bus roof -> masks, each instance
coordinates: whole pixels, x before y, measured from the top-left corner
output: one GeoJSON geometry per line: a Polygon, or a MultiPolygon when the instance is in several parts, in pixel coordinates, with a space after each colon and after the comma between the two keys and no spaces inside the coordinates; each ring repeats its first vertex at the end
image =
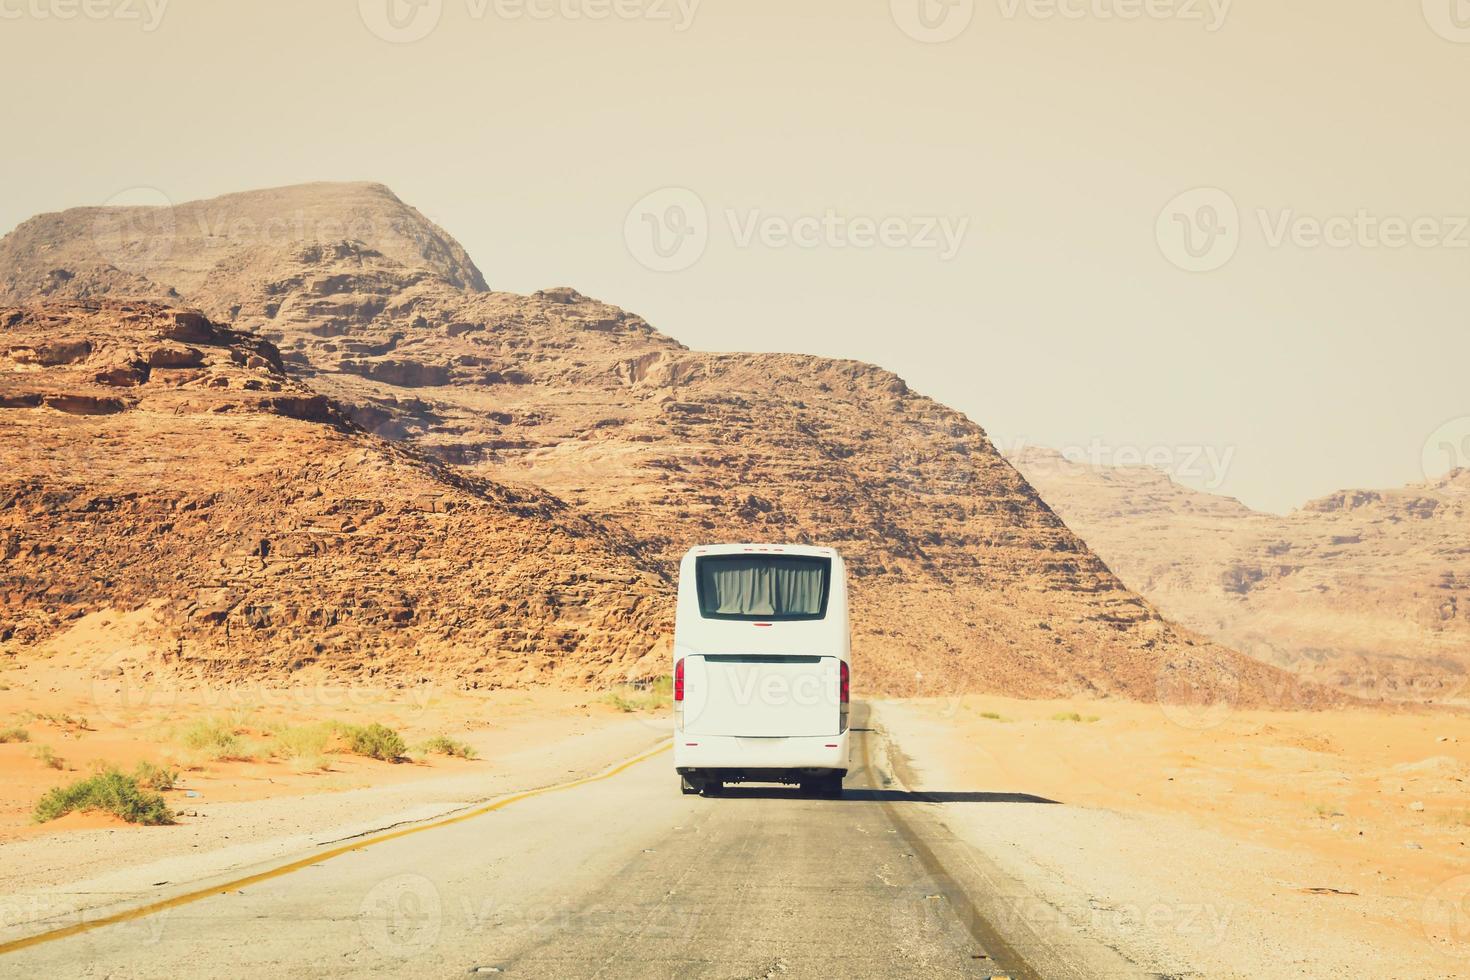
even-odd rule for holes
{"type": "Polygon", "coordinates": [[[840,557],[834,548],[806,545],[792,544],[733,543],[735,544],[717,544],[694,546],[685,556],[748,554],[786,554],[791,555],[835,558],[840,557]]]}

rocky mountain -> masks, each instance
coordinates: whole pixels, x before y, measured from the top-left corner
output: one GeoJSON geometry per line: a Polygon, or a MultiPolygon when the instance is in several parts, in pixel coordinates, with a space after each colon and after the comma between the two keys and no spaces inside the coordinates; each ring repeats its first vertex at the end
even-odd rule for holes
{"type": "Polygon", "coordinates": [[[154,607],[157,646],[171,664],[214,678],[278,677],[316,665],[349,675],[415,678],[451,673],[469,685],[539,681],[603,682],[662,668],[665,579],[636,554],[631,542],[541,491],[478,479],[357,429],[323,396],[290,377],[270,342],[214,325],[197,313],[149,304],[0,308],[0,430],[5,466],[0,482],[0,638],[9,652],[34,647],[85,613],[154,607]]]}
{"type": "MultiPolygon", "coordinates": [[[[854,581],[855,654],[863,687],[897,694],[987,690],[1037,696],[1085,691],[1141,697],[1220,694],[1252,704],[1280,695],[1310,701],[1320,694],[1296,688],[1287,675],[1182,631],[1126,586],[1056,516],[970,419],[912,391],[900,378],[875,366],[796,355],[693,353],[634,315],[560,287],[525,296],[487,290],[461,250],[382,188],[347,185],[235,195],[130,220],[133,231],[151,224],[176,229],[167,239],[135,235],[123,270],[96,249],[96,212],[34,218],[0,244],[0,280],[15,298],[37,283],[64,281],[66,295],[96,295],[124,271],[237,330],[263,337],[279,349],[285,377],[320,394],[362,430],[435,458],[457,479],[537,485],[552,512],[633,544],[628,556],[663,578],[652,599],[667,613],[672,600],[667,580],[680,553],[692,543],[746,539],[826,543],[844,550],[854,581]],[[359,236],[319,235],[330,222],[285,225],[302,232],[263,244],[252,234],[281,203],[328,217],[341,199],[384,213],[358,222],[359,236]],[[219,234],[189,237],[177,232],[202,213],[219,234]]],[[[548,601],[556,602],[561,576],[543,578],[548,601]]]]}
{"type": "Polygon", "coordinates": [[[369,183],[307,184],[231,195],[170,206],[87,207],[40,215],[25,222],[0,241],[0,302],[16,303],[54,292],[77,299],[83,286],[95,294],[138,295],[150,281],[166,296],[198,295],[206,282],[254,261],[269,264],[273,256],[299,242],[361,240],[404,266],[430,271],[453,287],[486,290],[484,278],[460,244],[382,185],[369,183]]]}
{"type": "Polygon", "coordinates": [[[1464,699],[1470,679],[1470,471],[1460,470],[1438,480],[1393,490],[1348,490],[1314,501],[1286,517],[1256,512],[1233,499],[1186,488],[1156,469],[1102,467],[1071,461],[1050,450],[1027,449],[1013,460],[1071,527],[1086,538],[1123,580],[1155,603],[1167,616],[1255,657],[1365,697],[1439,701],[1464,699]]]}

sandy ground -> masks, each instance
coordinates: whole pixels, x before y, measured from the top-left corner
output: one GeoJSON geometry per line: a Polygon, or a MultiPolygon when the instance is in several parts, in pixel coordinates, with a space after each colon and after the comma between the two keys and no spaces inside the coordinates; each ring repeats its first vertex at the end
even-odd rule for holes
{"type": "MultiPolygon", "coordinates": [[[[1460,713],[1358,710],[1332,713],[1177,711],[1115,701],[1043,702],[972,696],[948,701],[879,701],[875,716],[906,759],[899,773],[919,790],[958,794],[944,810],[948,827],[1022,886],[1018,916],[1047,917],[1112,947],[1144,968],[1169,976],[1470,976],[1470,719],[1460,713]]],[[[656,715],[624,713],[590,694],[548,691],[461,692],[429,684],[397,689],[302,684],[290,690],[182,685],[95,670],[96,657],[82,651],[0,671],[0,729],[21,728],[29,740],[0,744],[0,938],[32,931],[35,923],[105,909],[215,876],[266,867],[341,840],[602,768],[662,741],[669,723],[656,715]],[[37,826],[30,810],[48,788],[86,775],[98,762],[130,768],[142,760],[180,768],[180,784],[165,797],[181,815],[177,826],[147,829],[88,814],[37,826]],[[380,722],[399,730],[410,744],[441,733],[474,746],[476,761],[429,756],[401,765],[332,753],[322,769],[303,770],[266,752],[280,726],[332,719],[354,724],[380,722]],[[237,761],[203,760],[180,743],[179,730],[201,717],[228,720],[259,756],[237,761]],[[42,745],[63,761],[59,770],[37,758],[42,745]]]]}
{"type": "Polygon", "coordinates": [[[103,685],[79,663],[58,658],[0,672],[0,729],[20,728],[29,740],[0,744],[0,937],[26,931],[26,923],[126,903],[159,888],[282,860],[328,843],[406,822],[425,819],[504,794],[594,772],[667,738],[669,723],[653,715],[624,713],[587,692],[530,691],[459,692],[429,685],[400,689],[306,686],[283,691],[257,687],[205,687],[111,679],[103,685]],[[100,763],[130,771],[140,760],[179,769],[178,785],[163,796],[179,816],[175,826],[141,827],[99,813],[75,814],[39,825],[31,818],[35,803],[49,788],[85,777],[100,763]],[[306,770],[269,755],[274,729],[330,719],[358,725],[378,722],[398,730],[410,746],[443,734],[470,745],[479,756],[472,760],[414,753],[410,762],[391,763],[339,753],[328,754],[323,768],[306,770]],[[219,719],[233,726],[257,757],[242,760],[210,761],[179,743],[179,731],[198,718],[219,719]],[[62,761],[58,770],[37,757],[43,745],[62,761]]]}
{"type": "Polygon", "coordinates": [[[990,805],[950,808],[949,826],[999,863],[1039,899],[1017,914],[1061,917],[1161,975],[1470,977],[1470,720],[1459,714],[1357,711],[1331,713],[1177,712],[1113,701],[1034,702],[972,696],[958,701],[881,703],[877,717],[906,755],[918,789],[1000,793],[990,805]],[[1039,805],[1003,794],[1026,794],[1063,805],[1039,805]]]}
{"type": "Polygon", "coordinates": [[[842,800],[807,798],[788,787],[744,786],[710,799],[677,792],[670,753],[656,750],[580,785],[509,799],[506,806],[470,819],[362,842],[358,849],[278,876],[231,884],[186,904],[156,908],[146,917],[41,943],[0,957],[0,973],[31,977],[183,978],[458,977],[487,974],[554,980],[636,977],[662,980],[962,978],[1007,976],[1073,980],[1159,980],[1051,929],[1036,937],[1018,930],[1001,940],[978,923],[972,898],[988,897],[990,881],[969,871],[975,855],[938,823],[948,808],[895,789],[881,735],[866,725],[867,705],[854,705],[856,771],[842,800]]]}

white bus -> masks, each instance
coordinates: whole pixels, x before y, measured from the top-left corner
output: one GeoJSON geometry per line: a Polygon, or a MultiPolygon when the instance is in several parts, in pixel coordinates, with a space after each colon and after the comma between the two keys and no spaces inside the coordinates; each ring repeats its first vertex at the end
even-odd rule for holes
{"type": "Polygon", "coordinates": [[[784,545],[741,544],[694,547],[681,560],[674,641],[675,765],[684,794],[718,795],[726,783],[769,782],[797,784],[804,793],[838,797],[849,766],[850,634],[846,576],[842,558],[831,548],[784,545]]]}

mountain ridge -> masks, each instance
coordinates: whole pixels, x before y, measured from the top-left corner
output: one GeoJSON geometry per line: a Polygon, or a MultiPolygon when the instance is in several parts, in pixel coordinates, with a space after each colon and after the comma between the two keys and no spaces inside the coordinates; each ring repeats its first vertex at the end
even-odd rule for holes
{"type": "Polygon", "coordinates": [[[118,270],[121,274],[141,277],[178,296],[194,293],[215,264],[235,259],[240,252],[256,246],[271,249],[312,242],[361,241],[391,258],[435,272],[452,286],[472,291],[488,290],[485,279],[463,247],[435,223],[397,197],[386,185],[374,182],[321,182],[234,193],[175,205],[76,208],[33,216],[0,240],[0,302],[13,303],[30,299],[54,270],[118,270]]]}
{"type": "Polygon", "coordinates": [[[1184,487],[1156,469],[1093,467],[1049,450],[1030,449],[1012,460],[1047,497],[1064,520],[1087,538],[1115,571],[1173,619],[1267,662],[1370,698],[1441,700],[1462,697],[1470,683],[1470,469],[1390,490],[1347,489],[1324,495],[1285,515],[1254,511],[1232,499],[1184,487]]]}
{"type": "MultiPolygon", "coordinates": [[[[208,246],[177,236],[167,242],[170,256],[149,266],[150,282],[236,329],[263,337],[279,349],[283,368],[366,430],[415,448],[476,479],[535,485],[599,526],[616,528],[634,542],[638,559],[666,581],[684,547],[712,540],[804,541],[841,547],[853,572],[855,650],[870,690],[911,695],[986,690],[1034,696],[1085,693],[1155,699],[1165,690],[1258,703],[1283,696],[1310,703],[1332,699],[1328,692],[1297,688],[1288,676],[1178,628],[1125,586],[997,451],[979,424],[911,390],[900,377],[877,366],[805,355],[692,352],[636,315],[562,287],[527,296],[464,288],[447,278],[435,260],[359,239],[260,241],[246,238],[208,246]]],[[[21,248],[9,238],[0,242],[0,281],[20,292],[57,256],[88,252],[61,236],[45,261],[5,265],[21,248]]],[[[236,196],[204,208],[229,230],[231,206],[258,217],[269,204],[236,196]]],[[[69,269],[68,289],[82,291],[96,271],[69,269]]],[[[133,249],[146,257],[161,243],[141,234],[133,249]]],[[[306,191],[269,195],[295,204],[306,191]]],[[[52,224],[80,235],[82,222],[52,224]]]]}

